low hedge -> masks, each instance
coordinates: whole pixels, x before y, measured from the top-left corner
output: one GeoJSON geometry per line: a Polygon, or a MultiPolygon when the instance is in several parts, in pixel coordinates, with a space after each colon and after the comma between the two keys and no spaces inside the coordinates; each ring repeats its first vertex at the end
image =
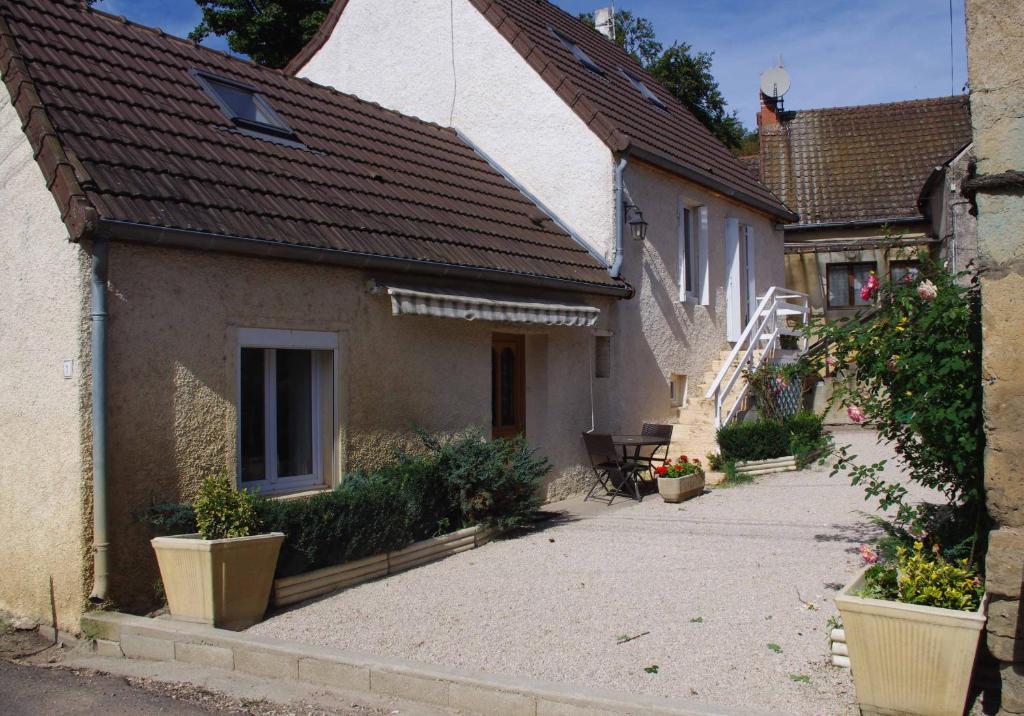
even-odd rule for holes
{"type": "MultiPolygon", "coordinates": [[[[522,438],[485,440],[480,432],[436,438],[421,432],[423,453],[397,455],[395,462],[375,471],[349,474],[337,488],[305,498],[286,500],[256,498],[256,510],[261,532],[279,531],[285,534],[275,576],[289,576],[405,547],[412,542],[477,524],[505,529],[524,525],[542,504],[539,491],[542,478],[551,468],[545,459],[537,457],[522,438]]],[[[188,504],[155,505],[142,517],[161,533],[194,531],[194,514],[188,504]]]]}
{"type": "Polygon", "coordinates": [[[784,420],[760,419],[755,421],[732,423],[719,429],[716,434],[722,459],[726,461],[742,461],[771,459],[795,454],[799,463],[804,464],[812,454],[823,447],[827,441],[821,417],[811,411],[801,410],[784,420]]]}

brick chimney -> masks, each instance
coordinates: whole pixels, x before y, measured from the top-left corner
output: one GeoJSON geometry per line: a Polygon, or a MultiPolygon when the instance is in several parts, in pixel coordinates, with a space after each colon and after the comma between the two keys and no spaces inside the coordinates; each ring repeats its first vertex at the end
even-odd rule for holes
{"type": "Polygon", "coordinates": [[[762,92],[760,92],[760,110],[757,116],[757,125],[759,130],[763,127],[768,127],[780,124],[779,113],[779,99],[767,96],[762,92]]]}

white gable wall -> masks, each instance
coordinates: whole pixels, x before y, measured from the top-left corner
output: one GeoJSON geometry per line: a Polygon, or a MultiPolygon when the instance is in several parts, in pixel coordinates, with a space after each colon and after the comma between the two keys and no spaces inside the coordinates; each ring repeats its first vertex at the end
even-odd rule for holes
{"type": "Polygon", "coordinates": [[[438,0],[350,0],[329,39],[297,74],[406,114],[458,130],[600,255],[610,260],[614,238],[614,170],[612,153],[487,20],[465,0],[454,0],[452,4],[438,0]]]}

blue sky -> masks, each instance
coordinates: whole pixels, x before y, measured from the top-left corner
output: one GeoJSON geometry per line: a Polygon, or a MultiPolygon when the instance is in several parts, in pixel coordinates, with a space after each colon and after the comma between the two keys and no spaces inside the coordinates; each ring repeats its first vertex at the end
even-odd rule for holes
{"type": "MultiPolygon", "coordinates": [[[[713,72],[731,108],[737,110],[743,123],[754,128],[760,72],[775,64],[780,53],[792,79],[792,88],[785,98],[788,109],[852,105],[946,95],[950,93],[950,25],[948,0],[621,0],[616,6],[652,20],[664,45],[679,40],[715,54],[713,72]]],[[[100,0],[97,7],[184,37],[197,24],[200,14],[193,0],[100,0]]],[[[966,83],[965,33],[962,0],[953,0],[953,83],[958,93],[966,83]]],[[[590,11],[608,0],[556,0],[557,4],[571,13],[590,11]]],[[[206,44],[226,50],[224,39],[214,38],[206,44]]]]}

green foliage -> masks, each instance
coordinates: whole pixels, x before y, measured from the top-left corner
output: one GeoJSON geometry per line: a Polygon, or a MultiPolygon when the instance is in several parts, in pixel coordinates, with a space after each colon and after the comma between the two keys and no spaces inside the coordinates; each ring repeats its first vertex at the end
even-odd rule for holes
{"type": "Polygon", "coordinates": [[[744,368],[743,375],[749,391],[758,407],[762,417],[778,420],[784,419],[794,410],[798,409],[804,377],[814,372],[810,364],[802,362],[775,364],[766,363],[752,371],[744,368]]]}
{"type": "Polygon", "coordinates": [[[984,593],[984,587],[976,571],[970,565],[967,559],[952,562],[945,559],[936,544],[931,553],[925,551],[922,542],[915,542],[910,549],[902,546],[897,548],[896,563],[880,563],[872,566],[865,572],[865,585],[860,594],[862,597],[892,600],[912,604],[967,611],[977,611],[984,593]]]}
{"type": "Polygon", "coordinates": [[[723,470],[725,474],[725,478],[718,484],[718,488],[728,488],[751,483],[755,481],[755,476],[748,473],[739,473],[736,467],[736,461],[732,460],[728,460],[723,463],[723,470]]]}
{"type": "Polygon", "coordinates": [[[139,521],[149,525],[156,536],[191,534],[197,532],[196,519],[194,508],[190,504],[174,503],[155,503],[139,516],[139,521]]]}
{"type": "Polygon", "coordinates": [[[207,540],[249,536],[258,532],[260,528],[256,507],[258,500],[255,496],[244,490],[236,490],[230,479],[225,475],[207,477],[203,480],[194,502],[195,519],[198,531],[202,538],[207,540]]]}
{"type": "MultiPolygon", "coordinates": [[[[713,52],[695,52],[690,44],[678,41],[666,49],[657,41],[654,26],[648,19],[638,17],[628,10],[620,10],[615,13],[616,43],[632,55],[651,75],[696,116],[715,137],[731,149],[739,149],[746,139],[749,147],[748,134],[735,112],[729,113],[726,108],[726,102],[711,72],[713,52]]],[[[584,13],[579,16],[583,22],[594,27],[593,13],[584,13]]]]}
{"type": "MultiPolygon", "coordinates": [[[[811,340],[823,339],[829,347],[818,359],[835,366],[834,401],[877,428],[881,441],[893,445],[907,478],[943,494],[959,519],[980,536],[988,531],[982,480],[984,448],[981,365],[980,290],[977,273],[950,274],[924,251],[920,252],[920,277],[897,283],[882,279],[875,298],[874,314],[809,327],[811,340]]],[[[897,524],[919,525],[923,516],[919,507],[908,501],[905,484],[885,477],[886,460],[863,465],[847,446],[840,448],[833,473],[846,473],[854,485],[863,485],[867,498],[876,498],[883,509],[895,507],[897,524]]]]}
{"type": "Polygon", "coordinates": [[[478,523],[505,529],[526,525],[540,505],[539,482],[550,468],[545,459],[537,458],[522,438],[488,441],[478,432],[435,438],[419,430],[425,451],[400,456],[395,463],[374,471],[350,474],[337,489],[307,498],[291,500],[260,500],[259,516],[268,529],[286,534],[276,576],[288,576],[401,548],[412,542],[478,523]]]}
{"type": "Polygon", "coordinates": [[[659,671],[659,665],[651,665],[644,668],[644,672],[651,674],[657,674],[659,671]]]}
{"type": "Polygon", "coordinates": [[[829,448],[831,437],[824,431],[823,418],[810,410],[801,410],[785,420],[784,424],[789,436],[789,452],[796,457],[797,466],[802,468],[809,464],[819,455],[829,448]]]}
{"type": "Polygon", "coordinates": [[[189,35],[190,39],[201,41],[210,35],[227,36],[229,48],[234,52],[247,55],[260,64],[277,68],[284,67],[313,36],[325,19],[332,0],[218,0],[196,0],[202,12],[202,20],[189,35]]]}
{"type": "Polygon", "coordinates": [[[684,455],[674,461],[670,460],[663,465],[656,467],[655,472],[658,477],[671,478],[679,478],[703,472],[698,458],[689,459],[684,455]]]}
{"type": "Polygon", "coordinates": [[[803,674],[790,674],[789,677],[791,681],[799,683],[810,684],[810,676],[803,674]]]}
{"type": "Polygon", "coordinates": [[[706,456],[709,470],[714,471],[721,471],[724,465],[724,461],[720,453],[708,453],[706,456]]]}
{"type": "Polygon", "coordinates": [[[453,505],[467,524],[484,524],[504,529],[521,527],[543,503],[539,493],[540,480],[551,469],[546,459],[537,457],[521,435],[511,439],[486,440],[478,431],[439,440],[421,431],[420,436],[445,483],[453,505]]]}
{"type": "Polygon", "coordinates": [[[778,644],[774,643],[768,643],[767,645],[768,649],[774,653],[778,654],[783,652],[782,648],[778,644]]]}
{"type": "Polygon", "coordinates": [[[755,421],[730,423],[718,429],[716,436],[723,460],[738,461],[770,459],[787,455],[789,446],[788,434],[782,422],[763,418],[755,421]]]}

